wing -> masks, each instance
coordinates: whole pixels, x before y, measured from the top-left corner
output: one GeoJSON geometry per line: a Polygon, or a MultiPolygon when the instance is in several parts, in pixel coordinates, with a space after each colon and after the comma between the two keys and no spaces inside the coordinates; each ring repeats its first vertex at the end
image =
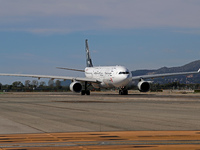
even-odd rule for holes
{"type": "Polygon", "coordinates": [[[159,74],[148,75],[134,76],[133,75],[132,80],[144,79],[153,78],[165,77],[172,76],[181,75],[196,74],[200,72],[200,68],[198,71],[190,72],[185,72],[173,73],[159,74]]]}
{"type": "Polygon", "coordinates": [[[39,75],[23,74],[14,74],[0,73],[0,76],[9,76],[22,77],[26,77],[39,78],[37,79],[44,78],[48,78],[53,80],[54,79],[58,79],[69,80],[80,81],[84,82],[86,81],[88,82],[99,83],[101,82],[95,79],[87,78],[75,77],[59,76],[43,75],[39,75]]]}

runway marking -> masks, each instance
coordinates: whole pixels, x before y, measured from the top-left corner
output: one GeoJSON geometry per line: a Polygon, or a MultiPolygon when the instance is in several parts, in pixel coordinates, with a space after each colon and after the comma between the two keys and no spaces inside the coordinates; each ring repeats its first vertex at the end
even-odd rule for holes
{"type": "Polygon", "coordinates": [[[123,131],[119,132],[84,132],[62,133],[53,133],[31,134],[14,134],[0,135],[0,150],[37,150],[48,150],[52,149],[56,150],[61,149],[59,150],[69,149],[67,150],[92,149],[107,149],[105,150],[114,149],[118,150],[121,149],[135,149],[135,150],[139,149],[152,150],[163,149],[163,148],[172,150],[175,149],[180,149],[184,150],[188,149],[193,150],[200,150],[200,131],[123,131]]]}

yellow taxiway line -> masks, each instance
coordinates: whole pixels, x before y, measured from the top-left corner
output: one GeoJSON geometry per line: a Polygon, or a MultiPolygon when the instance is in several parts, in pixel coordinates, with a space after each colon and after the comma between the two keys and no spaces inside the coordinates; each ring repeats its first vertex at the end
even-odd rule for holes
{"type": "Polygon", "coordinates": [[[107,150],[112,149],[119,150],[123,149],[130,150],[132,149],[137,150],[155,150],[162,149],[169,150],[167,149],[174,150],[189,150],[187,149],[193,150],[200,149],[200,131],[122,131],[118,132],[84,132],[62,133],[52,133],[30,134],[14,134],[0,135],[0,150],[60,150],[85,150],[102,149],[107,150]]]}

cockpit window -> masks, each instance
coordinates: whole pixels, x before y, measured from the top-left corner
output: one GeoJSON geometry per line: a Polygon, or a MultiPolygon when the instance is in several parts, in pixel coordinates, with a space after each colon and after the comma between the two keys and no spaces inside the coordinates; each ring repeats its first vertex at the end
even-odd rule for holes
{"type": "Polygon", "coordinates": [[[119,72],[119,74],[129,74],[129,72],[127,71],[125,72],[119,72]]]}

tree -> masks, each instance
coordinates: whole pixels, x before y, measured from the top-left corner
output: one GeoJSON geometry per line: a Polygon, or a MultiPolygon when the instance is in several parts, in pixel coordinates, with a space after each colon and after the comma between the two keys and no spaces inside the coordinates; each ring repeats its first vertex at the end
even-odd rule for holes
{"type": "Polygon", "coordinates": [[[15,87],[23,87],[24,86],[22,82],[20,81],[16,81],[12,83],[12,86],[15,87]]]}
{"type": "Polygon", "coordinates": [[[48,82],[48,86],[51,87],[53,87],[54,86],[54,82],[51,78],[48,82]]]}
{"type": "Polygon", "coordinates": [[[26,80],[25,83],[25,87],[30,87],[31,80],[30,82],[30,80],[26,80]]]}
{"type": "Polygon", "coordinates": [[[38,81],[37,80],[33,80],[31,84],[32,84],[32,86],[36,88],[38,85],[38,81]]]}
{"type": "Polygon", "coordinates": [[[40,82],[40,87],[43,87],[47,84],[43,81],[40,82]]]}
{"type": "Polygon", "coordinates": [[[61,83],[59,80],[56,80],[55,85],[56,83],[56,88],[59,89],[61,89],[62,88],[61,83]]]}

